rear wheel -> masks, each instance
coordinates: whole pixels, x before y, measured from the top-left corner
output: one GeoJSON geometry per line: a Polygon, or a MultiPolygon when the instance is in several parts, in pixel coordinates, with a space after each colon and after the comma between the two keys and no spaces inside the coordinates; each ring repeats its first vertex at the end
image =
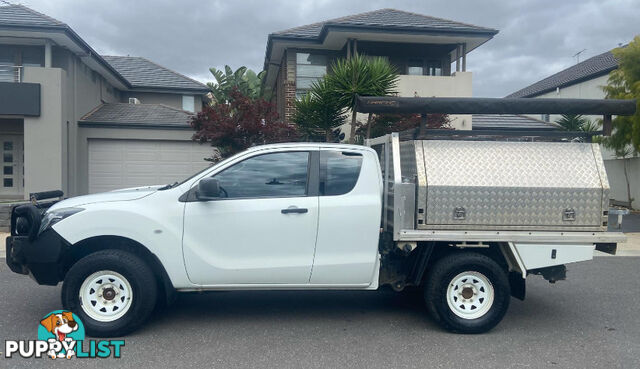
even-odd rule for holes
{"type": "Polygon", "coordinates": [[[492,259],[482,254],[468,252],[451,254],[437,261],[433,266],[428,274],[424,292],[427,308],[431,316],[446,329],[454,332],[465,333],[483,333],[495,327],[503,318],[508,308],[510,300],[510,292],[508,278],[506,271],[492,259]]]}
{"type": "Polygon", "coordinates": [[[151,269],[142,259],[132,253],[121,250],[103,250],[88,255],[76,262],[68,272],[65,278],[62,290],[62,302],[65,309],[70,310],[79,316],[84,325],[87,334],[91,336],[105,337],[122,336],[136,329],[149,317],[155,305],[157,294],[157,284],[151,269]]]}

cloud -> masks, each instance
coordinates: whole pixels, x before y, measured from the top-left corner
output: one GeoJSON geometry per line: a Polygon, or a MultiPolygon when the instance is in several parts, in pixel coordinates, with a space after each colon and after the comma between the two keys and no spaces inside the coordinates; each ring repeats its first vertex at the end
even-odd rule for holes
{"type": "Polygon", "coordinates": [[[203,81],[210,80],[209,67],[222,68],[226,63],[235,68],[244,65],[258,71],[262,69],[267,36],[271,32],[355,13],[389,7],[500,29],[500,33],[492,40],[468,55],[468,69],[474,73],[474,96],[504,96],[575,63],[574,53],[584,49],[582,60],[628,42],[638,33],[637,22],[640,17],[640,0],[541,0],[535,1],[513,0],[449,0],[435,1],[379,0],[351,2],[340,0],[278,1],[238,0],[234,1],[170,0],[147,1],[113,0],[108,1],[28,0],[23,4],[67,23],[101,54],[143,56],[177,71],[203,81]]]}

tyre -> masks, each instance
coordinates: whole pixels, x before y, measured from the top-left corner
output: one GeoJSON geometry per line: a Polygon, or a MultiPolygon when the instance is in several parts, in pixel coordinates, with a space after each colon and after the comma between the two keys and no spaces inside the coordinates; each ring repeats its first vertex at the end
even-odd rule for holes
{"type": "Polygon", "coordinates": [[[103,250],[85,256],[72,266],[65,277],[61,294],[63,307],[79,316],[84,326],[87,335],[97,337],[110,337],[123,336],[141,326],[148,318],[152,312],[156,303],[157,295],[157,284],[151,268],[139,257],[129,252],[121,250],[103,250]]]}
{"type": "Polygon", "coordinates": [[[448,255],[437,261],[428,273],[424,291],[424,296],[428,312],[441,326],[452,332],[474,334],[488,331],[497,325],[503,318],[508,308],[510,300],[510,290],[507,272],[494,260],[484,255],[471,252],[462,252],[448,255]]]}

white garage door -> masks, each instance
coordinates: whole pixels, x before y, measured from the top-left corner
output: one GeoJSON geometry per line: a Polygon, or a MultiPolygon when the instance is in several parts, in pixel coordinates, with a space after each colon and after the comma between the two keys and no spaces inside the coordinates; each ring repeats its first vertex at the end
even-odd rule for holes
{"type": "Polygon", "coordinates": [[[212,152],[211,146],[188,141],[132,140],[113,140],[101,139],[99,140],[89,140],[89,192],[93,193],[131,187],[172,183],[186,178],[209,165],[203,158],[211,156],[212,152]]]}

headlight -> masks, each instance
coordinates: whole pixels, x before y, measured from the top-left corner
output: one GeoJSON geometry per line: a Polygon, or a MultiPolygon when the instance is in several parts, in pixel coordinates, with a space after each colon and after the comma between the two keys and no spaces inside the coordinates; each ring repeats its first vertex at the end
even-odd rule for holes
{"type": "Polygon", "coordinates": [[[40,227],[38,233],[38,235],[45,231],[48,228],[52,226],[61,220],[66,218],[72,215],[84,210],[84,208],[76,208],[72,207],[70,208],[63,208],[50,211],[47,211],[42,219],[40,227]]]}

